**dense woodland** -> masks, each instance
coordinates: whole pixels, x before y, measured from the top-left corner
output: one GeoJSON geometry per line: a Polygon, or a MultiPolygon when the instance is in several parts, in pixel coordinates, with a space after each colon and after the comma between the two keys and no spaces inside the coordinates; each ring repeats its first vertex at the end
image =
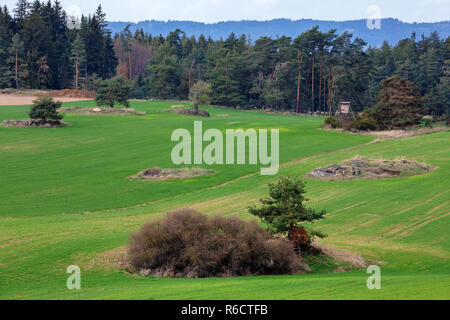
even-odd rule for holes
{"type": "Polygon", "coordinates": [[[59,1],[47,2],[19,0],[13,11],[9,12],[7,7],[0,8],[0,87],[44,89],[56,89],[71,88],[83,85],[92,88],[95,78],[108,78],[114,76],[116,72],[117,60],[114,50],[114,44],[111,35],[106,28],[105,15],[102,11],[101,7],[92,15],[81,19],[80,29],[68,29],[67,24],[68,18],[59,1]]]}
{"type": "Polygon", "coordinates": [[[340,101],[350,101],[354,111],[361,111],[375,104],[380,82],[394,74],[410,81],[417,89],[417,93],[424,97],[423,112],[438,115],[449,114],[450,96],[450,38],[441,39],[436,32],[427,37],[414,34],[391,47],[386,41],[381,48],[368,47],[363,39],[355,38],[349,33],[339,34],[334,30],[322,33],[317,26],[295,38],[287,37],[251,39],[247,36],[231,34],[228,38],[216,41],[205,36],[189,37],[181,30],[176,30],[165,37],[150,35],[141,30],[132,33],[129,27],[114,36],[107,30],[105,16],[100,7],[94,14],[81,19],[81,29],[67,29],[67,17],[58,1],[43,3],[37,0],[32,3],[21,0],[11,13],[5,6],[0,12],[0,87],[51,89],[73,88],[95,90],[95,79],[100,78],[107,79],[119,73],[132,81],[134,98],[188,99],[190,89],[196,82],[203,80],[211,84],[211,100],[213,104],[245,108],[265,108],[303,112],[330,112],[335,109],[340,101]]]}

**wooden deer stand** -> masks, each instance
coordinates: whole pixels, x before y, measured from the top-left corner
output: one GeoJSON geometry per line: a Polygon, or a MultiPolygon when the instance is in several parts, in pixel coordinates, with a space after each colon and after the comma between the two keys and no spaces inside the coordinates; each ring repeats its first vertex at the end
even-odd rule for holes
{"type": "Polygon", "coordinates": [[[337,117],[338,116],[349,118],[352,117],[355,121],[356,119],[354,112],[352,110],[351,106],[351,102],[340,102],[340,106],[336,113],[337,117]]]}

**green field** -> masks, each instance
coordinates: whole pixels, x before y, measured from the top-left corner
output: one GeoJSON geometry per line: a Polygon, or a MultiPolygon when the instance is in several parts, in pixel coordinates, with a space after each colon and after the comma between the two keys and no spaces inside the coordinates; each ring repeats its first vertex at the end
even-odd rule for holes
{"type": "MultiPolygon", "coordinates": [[[[279,128],[281,168],[278,176],[259,176],[260,166],[212,166],[217,175],[179,181],[146,181],[129,179],[138,172],[151,167],[172,167],[170,155],[175,143],[170,142],[171,132],[179,127],[193,130],[193,122],[199,119],[165,112],[174,102],[131,102],[135,110],[148,112],[146,116],[92,116],[79,114],[65,115],[68,127],[56,129],[24,128],[0,128],[0,299],[399,299],[450,299],[449,179],[450,175],[450,135],[448,131],[398,140],[377,141],[370,137],[318,130],[324,119],[270,114],[210,107],[211,118],[203,120],[203,128],[279,128]],[[318,270],[309,274],[290,276],[252,277],[224,279],[165,279],[136,277],[121,271],[114,260],[127,244],[130,235],[144,223],[177,208],[190,207],[211,215],[233,215],[252,220],[246,209],[267,193],[267,184],[284,175],[304,175],[315,168],[341,162],[356,155],[372,158],[393,159],[403,157],[437,166],[438,170],[419,176],[375,180],[325,181],[308,180],[307,188],[311,206],[318,209],[326,208],[330,215],[316,226],[329,235],[324,244],[354,252],[375,263],[382,265],[382,290],[367,290],[365,269],[337,274],[318,270]],[[75,264],[82,269],[82,290],[72,292],[66,288],[66,267],[75,264]]],[[[29,107],[0,107],[0,120],[25,119],[29,107]]],[[[64,106],[94,106],[94,102],[76,102],[64,106]]]]}

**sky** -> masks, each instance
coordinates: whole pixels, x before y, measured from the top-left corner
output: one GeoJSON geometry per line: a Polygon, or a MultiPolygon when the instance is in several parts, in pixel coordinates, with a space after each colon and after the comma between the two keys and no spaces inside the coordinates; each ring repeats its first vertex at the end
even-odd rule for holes
{"type": "MultiPolygon", "coordinates": [[[[60,0],[64,8],[74,13],[80,12],[86,15],[95,11],[96,7],[101,3],[109,21],[125,21],[136,22],[144,20],[187,20],[211,23],[220,21],[239,20],[268,20],[278,18],[299,19],[336,20],[340,21],[344,20],[365,19],[379,14],[382,18],[391,17],[407,22],[433,22],[450,20],[450,0],[60,0]]],[[[14,6],[17,0],[0,0],[0,4],[6,4],[10,9],[14,6]]]]}

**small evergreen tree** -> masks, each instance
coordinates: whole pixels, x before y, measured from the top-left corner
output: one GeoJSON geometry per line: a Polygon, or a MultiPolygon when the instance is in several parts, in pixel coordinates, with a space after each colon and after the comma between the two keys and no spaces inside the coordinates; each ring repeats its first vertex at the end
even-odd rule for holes
{"type": "Polygon", "coordinates": [[[129,106],[129,98],[131,90],[131,86],[128,80],[126,80],[123,76],[119,76],[108,80],[98,80],[96,83],[97,89],[96,102],[98,106],[108,106],[112,109],[116,104],[120,104],[128,108],[129,106]]]}
{"type": "MultiPolygon", "coordinates": [[[[267,227],[273,233],[278,233],[286,235],[291,232],[293,228],[301,226],[302,223],[309,222],[311,223],[317,220],[324,219],[326,214],[324,210],[318,212],[305,206],[305,202],[309,201],[305,197],[306,191],[304,182],[296,178],[284,177],[274,184],[269,184],[269,197],[260,200],[262,207],[258,208],[252,206],[249,210],[250,213],[260,218],[267,227]]],[[[308,234],[310,239],[316,236],[322,238],[327,236],[319,231],[309,230],[308,234]]]]}
{"type": "Polygon", "coordinates": [[[40,121],[44,123],[59,123],[64,117],[56,111],[61,107],[61,102],[55,102],[51,97],[47,96],[39,96],[37,100],[33,101],[33,105],[30,110],[29,115],[31,119],[40,121]]]}
{"type": "Polygon", "coordinates": [[[202,81],[198,81],[190,90],[189,95],[189,99],[194,108],[195,112],[198,113],[199,111],[199,105],[205,105],[210,104],[210,101],[211,87],[209,83],[202,81]]]}

